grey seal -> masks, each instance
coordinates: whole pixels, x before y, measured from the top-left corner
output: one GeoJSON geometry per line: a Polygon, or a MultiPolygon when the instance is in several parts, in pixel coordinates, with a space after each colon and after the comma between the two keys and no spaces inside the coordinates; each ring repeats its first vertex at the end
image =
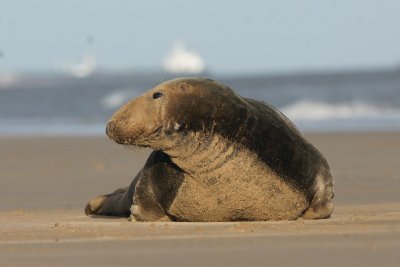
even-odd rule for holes
{"type": "Polygon", "coordinates": [[[240,96],[230,88],[213,80],[200,78],[181,78],[165,82],[130,101],[116,112],[106,126],[106,132],[109,138],[119,144],[138,147],[147,147],[153,150],[144,166],[139,172],[128,187],[119,189],[110,194],[96,197],[87,204],[85,211],[87,215],[129,216],[133,221],[252,221],[308,219],[329,218],[333,210],[333,176],[325,158],[299,131],[288,118],[271,105],[255,100],[240,96]]]}

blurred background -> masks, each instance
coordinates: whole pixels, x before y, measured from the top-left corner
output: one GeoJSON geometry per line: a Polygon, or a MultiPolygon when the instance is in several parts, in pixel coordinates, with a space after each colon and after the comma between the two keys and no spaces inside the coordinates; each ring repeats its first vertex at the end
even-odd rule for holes
{"type": "Polygon", "coordinates": [[[212,78],[227,84],[244,96],[260,99],[279,108],[304,131],[324,132],[331,131],[400,131],[400,2],[395,0],[325,0],[289,1],[255,0],[231,2],[226,0],[216,1],[207,0],[197,1],[170,0],[166,1],[137,1],[133,0],[103,1],[0,0],[0,135],[103,135],[106,121],[117,108],[131,98],[170,78],[182,76],[200,76],[212,78]]]}

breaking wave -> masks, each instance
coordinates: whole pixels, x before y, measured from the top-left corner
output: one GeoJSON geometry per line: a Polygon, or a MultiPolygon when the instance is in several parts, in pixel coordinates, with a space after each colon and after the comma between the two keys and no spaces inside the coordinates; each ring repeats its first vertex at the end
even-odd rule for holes
{"type": "Polygon", "coordinates": [[[139,93],[131,89],[125,89],[107,95],[102,98],[101,103],[104,108],[109,109],[115,109],[121,106],[129,100],[135,96],[139,93]]]}
{"type": "Polygon", "coordinates": [[[297,121],[313,121],[336,120],[371,119],[400,119],[400,108],[397,108],[385,106],[379,106],[368,103],[361,102],[339,103],[328,103],[315,101],[303,100],[281,108],[283,113],[292,120],[297,121]]]}

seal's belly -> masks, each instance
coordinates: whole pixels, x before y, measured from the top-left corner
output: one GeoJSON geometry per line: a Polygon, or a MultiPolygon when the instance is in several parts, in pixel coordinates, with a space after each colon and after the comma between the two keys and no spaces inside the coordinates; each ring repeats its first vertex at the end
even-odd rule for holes
{"type": "Polygon", "coordinates": [[[259,162],[255,155],[250,152],[242,151],[220,166],[209,167],[209,171],[202,170],[197,173],[187,174],[172,204],[167,212],[178,220],[187,221],[223,221],[246,220],[288,220],[298,218],[308,206],[305,195],[287,184],[284,180],[273,172],[263,163],[259,162]]]}

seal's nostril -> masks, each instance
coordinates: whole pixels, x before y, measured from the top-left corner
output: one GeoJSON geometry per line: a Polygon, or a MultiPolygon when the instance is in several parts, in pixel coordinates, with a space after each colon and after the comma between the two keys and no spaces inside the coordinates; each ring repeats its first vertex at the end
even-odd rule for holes
{"type": "Polygon", "coordinates": [[[116,123],[112,121],[108,122],[108,123],[106,127],[106,134],[108,135],[113,134],[111,133],[115,130],[116,126],[116,123]]]}

